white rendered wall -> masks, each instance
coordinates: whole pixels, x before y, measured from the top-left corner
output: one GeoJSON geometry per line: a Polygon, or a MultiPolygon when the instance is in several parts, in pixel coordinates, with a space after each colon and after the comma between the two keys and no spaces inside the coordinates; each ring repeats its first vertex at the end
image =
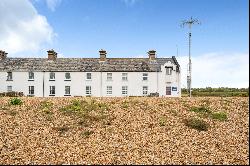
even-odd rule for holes
{"type": "Polygon", "coordinates": [[[172,91],[170,96],[166,97],[181,97],[181,92],[180,73],[176,73],[176,65],[169,62],[160,68],[162,72],[90,72],[92,75],[92,79],[87,81],[86,76],[86,72],[70,72],[71,76],[71,81],[65,81],[65,72],[55,72],[55,81],[49,81],[49,76],[50,72],[34,72],[34,81],[28,81],[28,72],[13,72],[13,81],[6,81],[7,77],[7,72],[0,72],[0,92],[7,92],[7,86],[12,86],[12,91],[24,92],[24,95],[28,95],[28,86],[34,86],[35,96],[40,97],[48,97],[50,93],[50,86],[55,86],[55,97],[63,97],[65,94],[65,86],[70,86],[71,96],[86,96],[86,86],[91,86],[92,95],[97,97],[102,96],[118,97],[127,96],[143,96],[143,86],[148,86],[148,94],[158,92],[160,96],[166,96],[166,86],[177,87],[177,91],[172,91]],[[173,66],[172,75],[166,75],[166,71],[165,66],[173,66]],[[128,95],[122,95],[122,86],[128,86],[128,95]],[[123,82],[122,78],[122,73],[128,73],[128,80],[123,82]],[[112,86],[112,95],[107,95],[107,86],[112,86]],[[107,73],[112,73],[112,81],[107,80],[107,73]],[[148,73],[148,80],[143,81],[143,73],[148,73]],[[44,93],[43,90],[43,81],[44,83],[44,93]]]}

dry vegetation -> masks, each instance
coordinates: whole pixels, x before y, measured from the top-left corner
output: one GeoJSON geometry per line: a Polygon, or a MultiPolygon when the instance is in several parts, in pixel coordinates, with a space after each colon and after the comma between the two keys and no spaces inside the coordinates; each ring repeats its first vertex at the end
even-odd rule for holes
{"type": "Polygon", "coordinates": [[[249,103],[248,98],[241,97],[227,98],[216,97],[196,98],[139,98],[135,97],[131,98],[30,98],[24,97],[20,98],[22,103],[12,98],[2,97],[0,100],[0,164],[120,164],[249,164],[249,103]]]}

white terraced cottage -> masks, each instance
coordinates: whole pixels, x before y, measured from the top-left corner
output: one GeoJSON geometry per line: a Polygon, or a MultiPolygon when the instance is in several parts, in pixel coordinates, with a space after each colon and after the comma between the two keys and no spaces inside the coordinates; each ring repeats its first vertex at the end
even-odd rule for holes
{"type": "Polygon", "coordinates": [[[156,58],[156,51],[152,50],[148,52],[148,58],[106,58],[106,51],[102,50],[99,51],[101,57],[97,58],[57,58],[57,53],[53,50],[48,50],[48,58],[10,58],[5,51],[0,50],[0,93],[13,91],[18,92],[23,92],[25,96],[48,97],[53,96],[57,97],[72,96],[118,97],[129,96],[144,96],[156,94],[160,96],[173,97],[181,97],[180,67],[175,57],[167,58],[156,58]]]}

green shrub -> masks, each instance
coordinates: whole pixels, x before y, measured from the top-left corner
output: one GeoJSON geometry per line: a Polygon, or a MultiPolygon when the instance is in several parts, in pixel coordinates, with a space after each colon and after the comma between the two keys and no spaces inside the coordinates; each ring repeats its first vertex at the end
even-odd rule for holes
{"type": "Polygon", "coordinates": [[[207,131],[209,127],[209,125],[204,121],[200,119],[195,118],[191,118],[189,119],[185,119],[184,121],[185,125],[191,128],[195,129],[199,131],[207,131]]]}
{"type": "Polygon", "coordinates": [[[221,121],[223,121],[227,120],[227,114],[224,112],[216,112],[211,114],[212,119],[217,119],[221,121]]]}
{"type": "Polygon", "coordinates": [[[46,100],[44,102],[43,100],[40,104],[43,110],[44,109],[51,109],[53,105],[53,103],[46,100]]]}
{"type": "Polygon", "coordinates": [[[211,113],[211,111],[206,107],[202,106],[200,107],[191,107],[190,111],[198,113],[211,113]]]}
{"type": "Polygon", "coordinates": [[[10,104],[13,105],[21,105],[22,104],[22,100],[18,98],[13,98],[10,100],[10,104]]]}

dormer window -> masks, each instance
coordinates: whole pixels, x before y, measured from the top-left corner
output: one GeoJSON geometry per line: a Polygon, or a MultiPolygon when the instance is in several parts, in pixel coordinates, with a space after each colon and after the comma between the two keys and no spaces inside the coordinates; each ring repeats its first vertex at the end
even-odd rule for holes
{"type": "Polygon", "coordinates": [[[50,72],[50,81],[55,81],[55,73],[54,72],[50,72]]]}
{"type": "Polygon", "coordinates": [[[34,72],[29,72],[29,80],[34,80],[34,72]]]}
{"type": "Polygon", "coordinates": [[[12,81],[13,80],[12,73],[13,72],[7,72],[7,81],[12,81]]]}
{"type": "Polygon", "coordinates": [[[172,73],[173,67],[166,67],[166,75],[172,75],[172,73]]]}

